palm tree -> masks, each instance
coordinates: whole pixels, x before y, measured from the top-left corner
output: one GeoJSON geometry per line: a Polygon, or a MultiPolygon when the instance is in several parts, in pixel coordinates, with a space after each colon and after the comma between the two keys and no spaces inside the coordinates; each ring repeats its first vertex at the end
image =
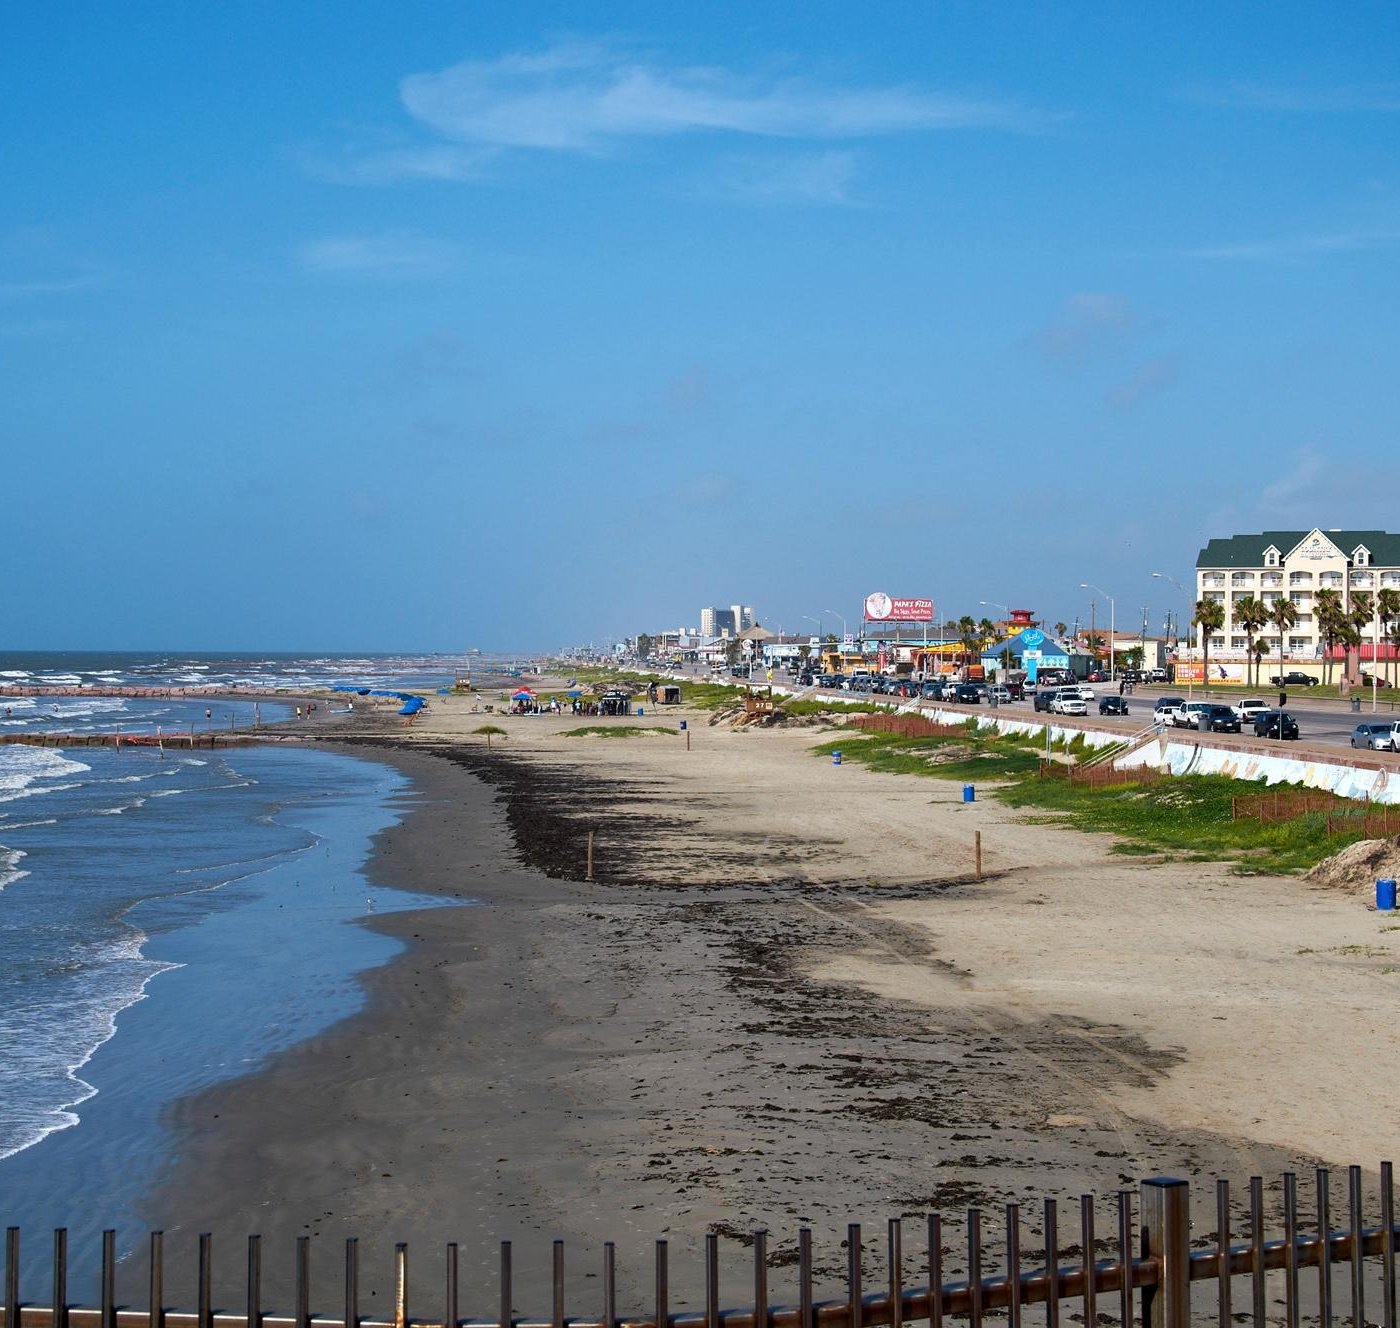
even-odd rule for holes
{"type": "MultiPolygon", "coordinates": [[[[1348,623],[1354,638],[1351,644],[1358,646],[1358,669],[1360,660],[1359,648],[1362,630],[1373,620],[1373,598],[1371,592],[1357,591],[1351,595],[1351,608],[1347,616],[1348,623]]],[[[1378,666],[1373,657],[1373,670],[1378,666]]]]}
{"type": "Polygon", "coordinates": [[[1257,657],[1254,653],[1254,641],[1257,631],[1268,622],[1268,607],[1260,600],[1252,596],[1248,596],[1236,602],[1233,611],[1234,620],[1245,632],[1247,639],[1247,659],[1254,659],[1256,666],[1255,681],[1246,685],[1257,686],[1257,657]]]}
{"type": "Polygon", "coordinates": [[[954,624],[959,634],[958,639],[966,654],[971,655],[975,653],[979,646],[978,624],[970,615],[963,615],[954,624]]]}
{"type": "Polygon", "coordinates": [[[1314,609],[1318,630],[1322,637],[1324,646],[1324,683],[1330,683],[1332,659],[1332,652],[1344,631],[1346,624],[1344,619],[1341,596],[1337,590],[1326,588],[1317,592],[1314,602],[1314,609]]]}
{"type": "MultiPolygon", "coordinates": [[[[1388,631],[1393,635],[1394,626],[1400,617],[1400,591],[1388,587],[1380,590],[1377,595],[1377,607],[1383,635],[1388,631]]],[[[1390,674],[1390,683],[1394,683],[1393,659],[1390,674]]]]}
{"type": "Polygon", "coordinates": [[[1057,638],[1063,640],[1064,637],[1068,630],[1068,624],[1061,622],[1054,623],[1054,633],[1057,638]]]}
{"type": "Polygon", "coordinates": [[[1254,660],[1255,680],[1255,687],[1259,686],[1259,668],[1268,651],[1268,644],[1264,638],[1260,637],[1253,643],[1252,651],[1254,660]]]}
{"type": "Polygon", "coordinates": [[[1299,611],[1293,601],[1282,595],[1273,604],[1268,618],[1276,628],[1279,634],[1280,678],[1284,673],[1284,650],[1286,634],[1296,623],[1299,611]]]}
{"type": "Polygon", "coordinates": [[[998,636],[996,625],[989,618],[983,617],[977,625],[980,642],[984,647],[993,643],[998,636]]]}
{"type": "Polygon", "coordinates": [[[1196,603],[1192,624],[1200,628],[1203,660],[1202,678],[1203,686],[1209,681],[1208,660],[1210,635],[1223,627],[1225,619],[1225,607],[1217,601],[1203,598],[1196,603]]]}

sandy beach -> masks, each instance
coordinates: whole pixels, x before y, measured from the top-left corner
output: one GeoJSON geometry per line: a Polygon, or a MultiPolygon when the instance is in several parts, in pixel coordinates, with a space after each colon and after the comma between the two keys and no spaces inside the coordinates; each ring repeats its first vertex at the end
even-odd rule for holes
{"type": "MultiPolygon", "coordinates": [[[[703,1233],[772,1229],[777,1300],[799,1224],[811,1224],[826,1288],[844,1267],[845,1223],[863,1221],[873,1255],[885,1217],[1128,1188],[1149,1174],[1269,1176],[1319,1160],[1375,1166],[1390,1150],[1386,1113],[1397,1037],[1384,1012],[1400,979],[1400,938],[1355,890],[1322,890],[1293,879],[1231,877],[1221,866],[1114,856],[1110,839],[1031,822],[985,795],[965,805],[959,785],[834,766],[809,751],[826,734],[809,728],[730,730],[686,711],[630,721],[669,730],[635,738],[568,737],[570,729],[615,721],[485,715],[452,696],[410,727],[346,736],[415,779],[418,806],[378,841],[372,871],[399,886],[475,899],[473,907],[397,915],[371,923],[413,942],[402,958],[369,975],[366,1010],[248,1078],[180,1102],[172,1121],[181,1142],[148,1213],[166,1232],[172,1267],[184,1267],[198,1231],[218,1232],[220,1293],[239,1300],[243,1234],[262,1231],[270,1298],[287,1303],[294,1235],[311,1235],[320,1297],[335,1308],[342,1238],[362,1238],[366,1313],[383,1307],[393,1241],[408,1240],[414,1265],[436,1280],[445,1241],[460,1243],[464,1311],[491,1312],[499,1239],[515,1240],[519,1309],[546,1313],[549,1240],[567,1240],[571,1312],[597,1310],[601,1241],[617,1241],[623,1305],[647,1304],[651,1237],[670,1237],[676,1302],[696,1303],[703,1233]],[[596,831],[596,882],[583,882],[587,830],[596,831]],[[983,834],[985,878],[972,877],[974,832],[983,834]],[[487,721],[507,730],[489,750],[474,730],[487,721]]],[[[746,1254],[726,1240],[725,1301],[746,1296],[746,1254]]]]}

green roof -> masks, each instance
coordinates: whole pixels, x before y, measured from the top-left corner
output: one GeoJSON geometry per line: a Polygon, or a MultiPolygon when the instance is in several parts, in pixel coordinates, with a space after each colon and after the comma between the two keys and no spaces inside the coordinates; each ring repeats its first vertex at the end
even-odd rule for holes
{"type": "MultiPolygon", "coordinates": [[[[1285,558],[1313,531],[1307,529],[1271,531],[1212,540],[1200,551],[1196,563],[1198,569],[1258,568],[1264,566],[1264,552],[1272,546],[1285,558]]],[[[1369,551],[1372,564],[1388,567],[1400,567],[1400,536],[1377,530],[1352,530],[1334,531],[1322,530],[1322,534],[1348,556],[1361,545],[1369,551]]]]}

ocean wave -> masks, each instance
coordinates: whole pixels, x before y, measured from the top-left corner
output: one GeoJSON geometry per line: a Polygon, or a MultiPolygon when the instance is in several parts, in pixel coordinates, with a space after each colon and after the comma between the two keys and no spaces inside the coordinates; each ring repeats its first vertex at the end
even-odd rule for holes
{"type": "Polygon", "coordinates": [[[20,868],[18,864],[27,856],[24,851],[0,845],[0,892],[15,881],[29,875],[28,871],[20,868]]]}
{"type": "MultiPolygon", "coordinates": [[[[137,809],[145,805],[147,799],[143,797],[137,797],[129,802],[120,804],[107,808],[96,809],[96,815],[120,815],[127,811],[137,809]]],[[[150,796],[162,796],[157,793],[150,796]]]]}
{"type": "Polygon", "coordinates": [[[91,767],[81,762],[70,759],[51,749],[15,746],[0,750],[0,803],[47,792],[53,792],[75,787],[72,782],[58,785],[37,782],[57,778],[71,779],[75,775],[90,771],[91,767]]]}
{"type": "Polygon", "coordinates": [[[146,997],[148,984],[157,976],[182,965],[145,958],[142,951],[147,935],[126,923],[124,936],[73,947],[67,971],[77,980],[76,985],[65,980],[52,1010],[39,1003],[20,1010],[0,1011],[0,1039],[7,1047],[7,1055],[0,1067],[0,1097],[6,1102],[5,1127],[0,1137],[0,1160],[32,1146],[51,1134],[80,1123],[75,1109],[97,1093],[96,1087],[82,1078],[80,1073],[103,1044],[115,1036],[119,1013],[146,997]]]}

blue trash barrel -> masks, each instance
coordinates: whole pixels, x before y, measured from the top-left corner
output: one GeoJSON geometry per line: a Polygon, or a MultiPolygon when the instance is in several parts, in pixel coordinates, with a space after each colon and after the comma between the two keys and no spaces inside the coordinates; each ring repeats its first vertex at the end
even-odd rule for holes
{"type": "Polygon", "coordinates": [[[838,766],[842,764],[842,754],[840,750],[834,750],[832,753],[832,764],[838,766]]]}
{"type": "Polygon", "coordinates": [[[679,731],[686,731],[688,726],[686,720],[679,720],[679,731]]]}
{"type": "Polygon", "coordinates": [[[636,710],[636,713],[639,717],[644,715],[644,707],[638,706],[636,710]]]}
{"type": "Polygon", "coordinates": [[[975,801],[975,787],[971,784],[965,784],[963,787],[963,799],[964,803],[971,803],[975,801]]]}
{"type": "Polygon", "coordinates": [[[1395,879],[1385,878],[1376,880],[1376,902],[1378,910],[1389,911],[1396,909],[1397,899],[1397,884],[1395,879]]]}

